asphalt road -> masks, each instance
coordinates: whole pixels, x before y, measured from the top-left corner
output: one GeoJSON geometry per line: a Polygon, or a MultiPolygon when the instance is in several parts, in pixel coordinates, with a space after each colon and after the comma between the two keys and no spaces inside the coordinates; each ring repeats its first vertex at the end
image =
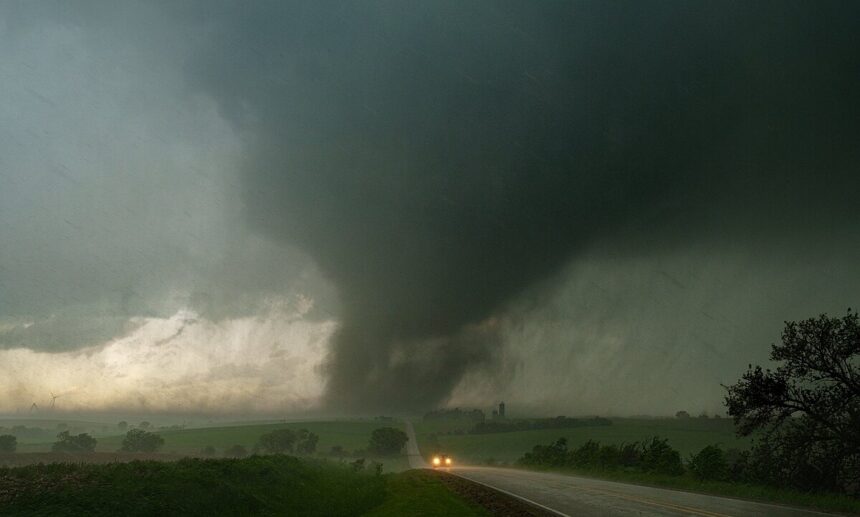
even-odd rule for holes
{"type": "MultiPolygon", "coordinates": [[[[786,517],[800,517],[833,515],[820,512],[681,491],[606,481],[562,474],[487,467],[457,466],[445,470],[453,474],[482,484],[517,497],[558,515],[571,517],[651,515],[658,516],[744,517],[763,516],[786,517]]],[[[409,439],[407,443],[407,453],[411,468],[428,468],[420,453],[412,424],[407,421],[406,428],[409,439]]]]}

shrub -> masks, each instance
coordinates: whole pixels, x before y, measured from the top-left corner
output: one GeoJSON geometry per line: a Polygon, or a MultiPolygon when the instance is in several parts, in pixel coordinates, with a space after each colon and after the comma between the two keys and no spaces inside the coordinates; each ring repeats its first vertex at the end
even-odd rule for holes
{"type": "Polygon", "coordinates": [[[668,445],[668,440],[653,437],[650,442],[645,443],[642,450],[640,468],[645,472],[651,472],[670,475],[681,475],[684,471],[679,452],[668,445]]]}
{"type": "Polygon", "coordinates": [[[542,466],[559,467],[569,465],[570,459],[566,438],[561,437],[550,445],[546,446],[542,445],[535,445],[531,452],[526,453],[523,457],[518,460],[518,464],[533,466],[542,466]]]}
{"type": "Polygon", "coordinates": [[[16,451],[17,445],[17,438],[13,435],[5,434],[0,436],[0,452],[5,453],[12,453],[16,451]]]}
{"type": "Polygon", "coordinates": [[[214,447],[210,445],[208,445],[201,449],[201,454],[205,456],[213,456],[217,453],[214,447]]]}
{"type": "Polygon", "coordinates": [[[728,471],[729,480],[742,482],[749,481],[748,477],[749,462],[750,452],[734,448],[726,451],[725,455],[728,471]]]}
{"type": "Polygon", "coordinates": [[[316,451],[316,447],[319,439],[318,435],[305,429],[300,429],[297,435],[296,452],[303,454],[312,454],[316,451]]]}
{"type": "Polygon", "coordinates": [[[236,458],[242,458],[248,456],[248,452],[246,448],[239,444],[235,444],[225,449],[225,456],[236,458]]]}
{"type": "Polygon", "coordinates": [[[128,431],[122,443],[120,450],[128,452],[154,452],[161,448],[164,443],[164,439],[156,433],[145,431],[141,429],[133,429],[128,431]]]}
{"type": "Polygon", "coordinates": [[[620,448],[619,455],[619,465],[628,468],[640,466],[641,456],[640,444],[636,442],[631,443],[623,443],[620,448]]]}
{"type": "Polygon", "coordinates": [[[259,438],[258,447],[265,452],[272,454],[280,454],[293,451],[293,447],[298,437],[296,433],[290,429],[278,429],[263,435],[259,438]]]}
{"type": "Polygon", "coordinates": [[[382,455],[392,455],[400,453],[404,446],[408,440],[406,433],[401,430],[389,427],[386,427],[373,430],[369,443],[368,450],[372,453],[382,455]]]}
{"type": "Polygon", "coordinates": [[[96,446],[97,440],[86,433],[82,433],[77,435],[72,435],[67,431],[63,431],[57,435],[58,441],[52,445],[52,451],[57,452],[93,452],[96,446]]]}
{"type": "Polygon", "coordinates": [[[597,466],[600,447],[599,443],[593,440],[589,440],[572,452],[572,465],[580,467],[593,467],[597,466]]]}
{"type": "Polygon", "coordinates": [[[689,469],[695,477],[701,480],[726,480],[728,477],[728,465],[723,451],[718,446],[710,445],[704,448],[698,453],[692,456],[689,463],[689,469]]]}

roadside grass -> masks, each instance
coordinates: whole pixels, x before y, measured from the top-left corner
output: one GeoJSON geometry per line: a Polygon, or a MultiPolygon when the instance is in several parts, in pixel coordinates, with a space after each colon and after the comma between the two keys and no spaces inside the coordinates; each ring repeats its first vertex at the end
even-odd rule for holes
{"type": "Polygon", "coordinates": [[[426,470],[412,470],[387,477],[386,498],[382,504],[365,514],[368,517],[398,517],[406,515],[419,517],[424,516],[451,516],[456,517],[487,516],[491,515],[483,508],[475,505],[461,498],[444,485],[439,479],[426,470]]]}
{"type": "Polygon", "coordinates": [[[860,499],[838,494],[809,493],[764,486],[716,481],[700,481],[688,473],[680,476],[672,476],[620,470],[580,469],[547,469],[528,467],[518,467],[527,470],[548,471],[640,485],[675,489],[726,497],[793,506],[812,508],[828,511],[855,514],[860,514],[860,499]]]}
{"type": "Polygon", "coordinates": [[[0,469],[0,515],[28,516],[45,515],[57,516],[76,515],[101,516],[124,515],[252,515],[367,516],[378,517],[407,515],[428,516],[482,517],[489,515],[487,511],[451,491],[431,472],[420,470],[378,475],[371,469],[356,471],[350,466],[324,460],[272,455],[235,459],[208,459],[186,458],[171,462],[142,461],[102,464],[62,463],[0,469]]]}
{"type": "Polygon", "coordinates": [[[337,516],[359,515],[386,501],[386,476],[354,471],[348,467],[329,462],[276,455],[234,459],[184,459],[173,462],[138,461],[100,465],[84,464],[64,464],[36,465],[11,469],[0,468],[0,515],[91,515],[314,515],[337,516]]]}
{"type": "Polygon", "coordinates": [[[561,437],[567,438],[569,447],[574,448],[589,440],[598,441],[602,444],[619,444],[645,440],[654,436],[667,437],[671,446],[679,451],[684,459],[708,445],[719,444],[725,449],[734,448],[745,449],[749,447],[749,440],[736,438],[731,419],[667,419],[612,419],[612,425],[573,428],[569,429],[550,429],[474,435],[466,433],[472,424],[460,422],[430,421],[417,421],[414,425],[422,454],[429,455],[437,451],[450,454],[460,463],[485,464],[489,458],[501,463],[512,463],[537,444],[550,443],[561,437]],[[464,434],[436,434],[434,440],[433,433],[458,433],[464,434]]]}

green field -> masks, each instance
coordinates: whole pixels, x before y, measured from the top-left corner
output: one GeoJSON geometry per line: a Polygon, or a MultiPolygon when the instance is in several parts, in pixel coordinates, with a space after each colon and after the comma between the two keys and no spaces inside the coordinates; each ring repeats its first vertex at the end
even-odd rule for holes
{"type": "Polygon", "coordinates": [[[538,444],[548,444],[561,437],[567,438],[569,447],[574,448],[590,439],[606,444],[618,444],[644,440],[654,436],[666,437],[670,444],[681,453],[684,458],[710,444],[720,444],[724,448],[747,448],[750,440],[737,438],[734,433],[734,427],[730,419],[702,419],[692,418],[683,420],[677,419],[612,419],[612,425],[561,429],[536,430],[489,434],[472,435],[465,432],[472,426],[468,423],[437,421],[416,421],[414,425],[420,449],[425,456],[438,452],[449,453],[461,462],[470,463],[485,463],[489,458],[498,462],[511,463],[538,444]]]}
{"type": "MultiPolygon", "coordinates": [[[[221,455],[226,448],[238,444],[250,451],[262,435],[276,429],[306,429],[318,435],[317,454],[326,455],[334,445],[339,445],[351,456],[354,451],[366,449],[372,430],[387,426],[401,427],[398,422],[378,422],[367,420],[343,420],[324,422],[300,422],[229,426],[157,431],[165,440],[161,453],[199,456],[203,447],[210,446],[216,448],[216,455],[221,455]]],[[[124,435],[99,436],[96,451],[101,452],[113,452],[119,449],[124,435]]],[[[18,453],[50,451],[52,442],[30,442],[24,441],[18,445],[18,453]]],[[[408,466],[405,456],[375,460],[383,463],[386,472],[405,470],[408,466]]]]}
{"type": "Polygon", "coordinates": [[[0,515],[28,516],[33,515],[271,515],[348,516],[370,515],[376,517],[408,515],[423,516],[447,515],[457,517],[486,516],[485,511],[448,490],[432,472],[422,471],[377,475],[370,468],[360,471],[328,461],[276,455],[237,459],[187,459],[171,462],[137,461],[128,463],[35,465],[10,469],[0,467],[0,515]]]}

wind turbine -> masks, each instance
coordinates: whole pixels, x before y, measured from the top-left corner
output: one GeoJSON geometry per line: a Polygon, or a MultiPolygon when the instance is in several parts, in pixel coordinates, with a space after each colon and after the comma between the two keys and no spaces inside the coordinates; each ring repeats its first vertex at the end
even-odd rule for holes
{"type": "Polygon", "coordinates": [[[33,402],[30,408],[30,412],[32,413],[34,411],[38,411],[38,405],[34,402],[33,402]]]}
{"type": "Polygon", "coordinates": [[[52,411],[55,407],[55,403],[56,399],[61,395],[54,395],[53,392],[50,392],[52,398],[50,406],[50,408],[52,411]]]}

